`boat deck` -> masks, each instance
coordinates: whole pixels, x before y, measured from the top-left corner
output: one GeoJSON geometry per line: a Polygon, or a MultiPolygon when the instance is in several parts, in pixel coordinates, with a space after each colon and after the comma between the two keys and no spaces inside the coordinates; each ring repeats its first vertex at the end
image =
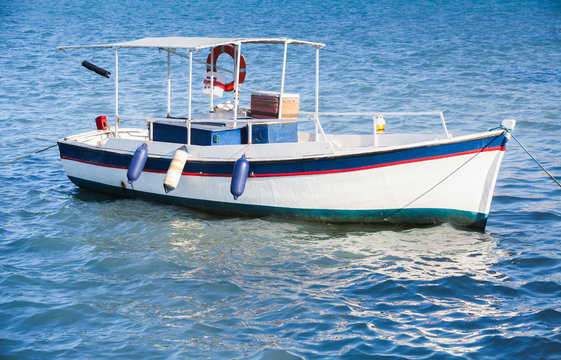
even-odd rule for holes
{"type": "MultiPolygon", "coordinates": [[[[190,158],[213,159],[229,159],[238,158],[244,152],[249,159],[295,159],[305,157],[315,157],[320,156],[354,154],[362,152],[384,151],[398,147],[447,139],[445,135],[438,136],[434,134],[402,134],[378,133],[378,146],[374,147],[372,134],[337,135],[326,135],[325,139],[321,134],[316,142],[314,133],[298,132],[298,141],[292,142],[245,144],[230,144],[217,146],[189,145],[190,158]]],[[[104,131],[100,130],[92,131],[64,138],[66,141],[83,143],[90,146],[123,153],[134,152],[136,148],[144,142],[148,142],[150,156],[170,157],[183,143],[179,142],[149,141],[149,129],[133,128],[119,128],[118,138],[113,136],[113,128],[104,131]]]]}

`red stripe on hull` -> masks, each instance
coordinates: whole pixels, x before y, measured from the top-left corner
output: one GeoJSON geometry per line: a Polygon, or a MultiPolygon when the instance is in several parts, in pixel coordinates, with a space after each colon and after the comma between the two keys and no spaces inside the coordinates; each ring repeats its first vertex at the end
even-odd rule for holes
{"type": "Polygon", "coordinates": [[[371,169],[404,164],[418,162],[427,161],[451,157],[473,154],[482,152],[495,151],[505,151],[506,148],[502,146],[488,148],[480,150],[475,150],[451,154],[422,158],[407,160],[400,161],[374,165],[355,168],[347,169],[328,170],[322,171],[306,172],[294,173],[272,174],[254,175],[249,177],[272,177],[291,176],[310,175],[323,174],[336,173],[358,171],[371,169]]]}
{"type": "MultiPolygon", "coordinates": [[[[355,168],[307,172],[289,173],[248,175],[251,177],[257,178],[261,177],[274,177],[293,176],[314,175],[336,173],[349,172],[365,170],[411,163],[434,160],[458,156],[494,151],[505,151],[505,146],[496,146],[498,147],[493,147],[462,152],[451,154],[422,158],[412,159],[367,166],[355,168]]],[[[97,166],[120,169],[127,169],[127,167],[97,163],[63,156],[61,156],[61,159],[79,162],[97,166]]],[[[230,175],[183,172],[182,175],[193,176],[216,177],[230,177],[230,175]]],[[[143,170],[144,172],[159,173],[165,174],[165,171],[153,170],[143,170]]]]}

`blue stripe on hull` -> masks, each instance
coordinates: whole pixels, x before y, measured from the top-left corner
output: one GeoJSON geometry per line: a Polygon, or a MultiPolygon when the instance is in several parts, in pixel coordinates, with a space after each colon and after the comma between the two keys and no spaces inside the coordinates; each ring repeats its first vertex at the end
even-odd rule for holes
{"type": "MultiPolygon", "coordinates": [[[[258,161],[253,159],[250,163],[250,172],[255,176],[259,176],[338,171],[383,165],[446,156],[496,147],[504,147],[508,140],[503,132],[503,134],[454,143],[430,145],[406,149],[397,149],[372,153],[292,160],[258,161]]],[[[84,162],[113,167],[128,168],[133,154],[122,154],[101,149],[86,147],[79,143],[74,144],[58,142],[61,157],[84,162]]],[[[188,161],[183,171],[187,173],[201,174],[215,176],[228,176],[232,174],[234,161],[188,161]]],[[[153,158],[149,156],[143,171],[167,172],[171,159],[161,158],[153,158]]]]}
{"type": "Polygon", "coordinates": [[[347,222],[409,224],[428,224],[447,223],[479,230],[484,230],[487,220],[487,214],[447,209],[419,208],[410,209],[360,210],[336,210],[287,208],[236,203],[228,203],[177,197],[150,193],[112,186],[69,176],[70,180],[76,185],[87,189],[124,197],[142,198],[154,200],[161,202],[184,205],[191,208],[218,214],[254,216],[277,216],[329,222],[347,222]]]}

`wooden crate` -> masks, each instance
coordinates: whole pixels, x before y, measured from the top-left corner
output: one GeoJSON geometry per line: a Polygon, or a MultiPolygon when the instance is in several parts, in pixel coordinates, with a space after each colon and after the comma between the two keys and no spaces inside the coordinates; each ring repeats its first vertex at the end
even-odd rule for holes
{"type": "MultiPolygon", "coordinates": [[[[251,117],[259,119],[275,119],[279,118],[279,105],[280,93],[276,92],[252,92],[251,99],[251,117]]],[[[285,93],[283,95],[282,110],[281,118],[286,119],[294,119],[298,117],[299,107],[299,94],[285,93]]]]}

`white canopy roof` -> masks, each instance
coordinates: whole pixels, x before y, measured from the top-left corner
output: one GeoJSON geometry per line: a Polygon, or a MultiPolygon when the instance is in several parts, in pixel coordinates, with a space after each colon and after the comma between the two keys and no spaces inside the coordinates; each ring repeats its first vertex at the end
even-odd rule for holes
{"type": "Polygon", "coordinates": [[[281,44],[287,43],[290,44],[311,46],[317,48],[325,47],[325,44],[284,38],[216,38],[194,37],[148,37],[141,39],[118,43],[95,45],[69,46],[58,46],[57,50],[89,48],[151,48],[174,49],[191,49],[195,51],[206,48],[229,44],[242,43],[281,44]]]}

